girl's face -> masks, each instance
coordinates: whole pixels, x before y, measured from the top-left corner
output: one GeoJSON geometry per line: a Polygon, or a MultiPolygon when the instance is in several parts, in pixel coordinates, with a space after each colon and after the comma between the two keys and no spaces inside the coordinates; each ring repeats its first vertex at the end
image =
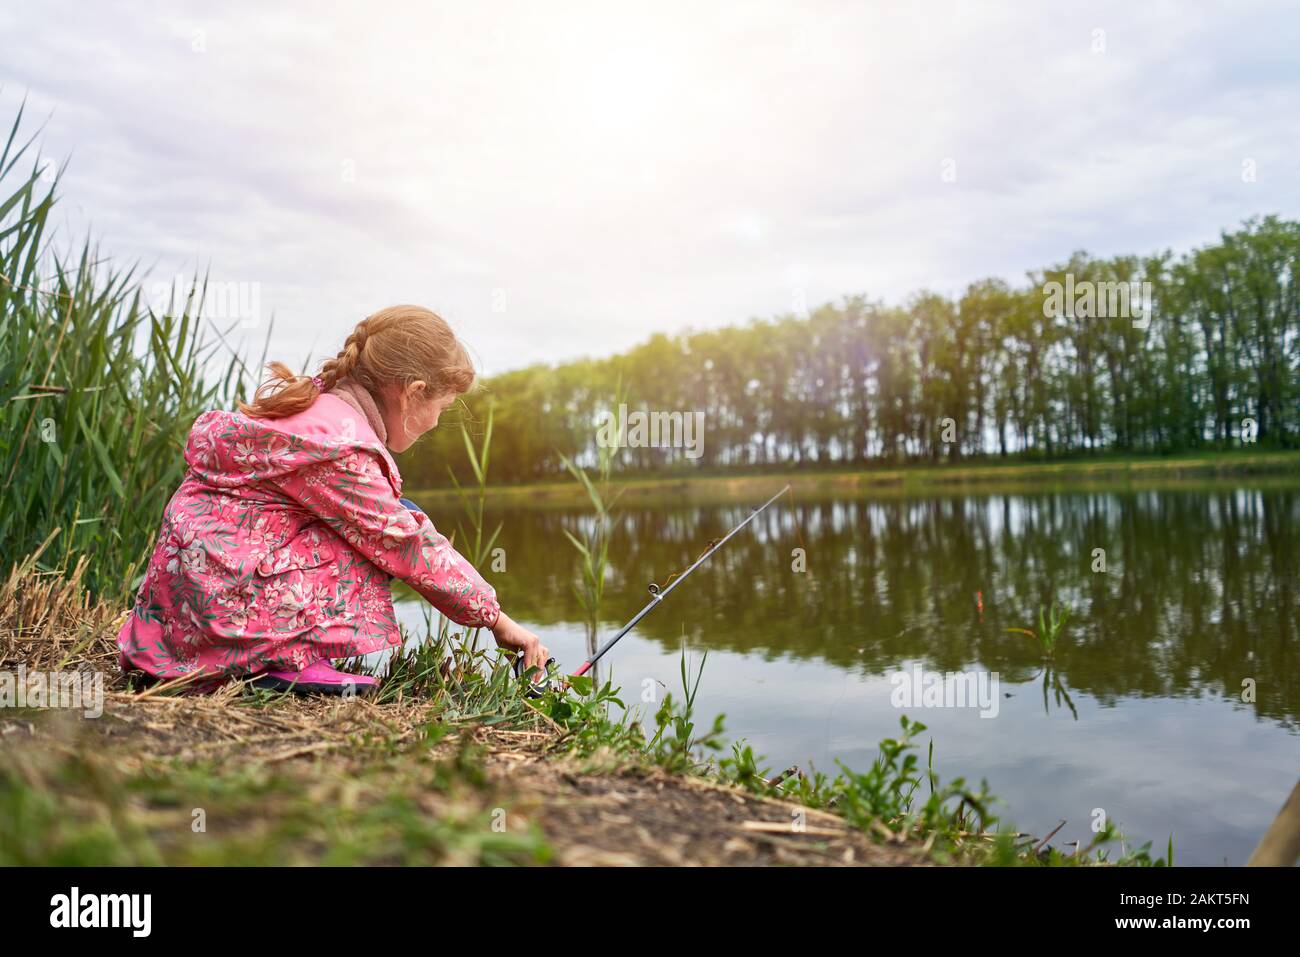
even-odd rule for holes
{"type": "Polygon", "coordinates": [[[387,447],[395,453],[404,452],[424,434],[436,427],[440,416],[458,397],[455,392],[433,397],[425,396],[426,383],[417,380],[402,389],[393,389],[383,407],[382,412],[387,433],[387,447]]]}

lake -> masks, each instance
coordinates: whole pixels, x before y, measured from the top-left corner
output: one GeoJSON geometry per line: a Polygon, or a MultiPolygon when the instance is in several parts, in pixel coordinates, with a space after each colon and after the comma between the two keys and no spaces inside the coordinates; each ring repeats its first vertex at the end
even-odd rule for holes
{"type": "MultiPolygon", "coordinates": [[[[1052,844],[1091,840],[1093,822],[1103,813],[1131,839],[1161,856],[1172,833],[1177,864],[1243,865],[1300,774],[1300,601],[1300,484],[992,493],[778,501],[687,580],[600,663],[630,703],[679,689],[682,649],[694,666],[708,652],[697,707],[702,724],[725,712],[728,739],[746,739],[774,773],[792,765],[835,773],[837,761],[860,771],[872,763],[880,739],[897,733],[900,713],[925,723],[920,759],[932,737],[939,775],[988,781],[1004,823],[1042,836],[1066,820],[1052,844]],[[990,694],[983,702],[901,701],[913,678],[959,672],[979,677],[990,694]],[[1049,663],[1035,637],[1007,629],[1039,630],[1039,609],[1054,602],[1072,609],[1049,663]]],[[[489,527],[502,520],[503,571],[484,570],[510,614],[540,634],[564,668],[575,668],[587,655],[582,613],[571,587],[581,572],[563,529],[578,531],[591,518],[579,510],[511,507],[490,512],[489,527]]],[[[601,636],[608,637],[648,600],[648,583],[664,583],[749,512],[748,504],[695,506],[621,509],[614,537],[601,636]]],[[[458,507],[429,505],[434,522],[449,535],[456,527],[458,507]]],[[[398,603],[403,619],[419,628],[423,603],[409,598],[398,603]]]]}

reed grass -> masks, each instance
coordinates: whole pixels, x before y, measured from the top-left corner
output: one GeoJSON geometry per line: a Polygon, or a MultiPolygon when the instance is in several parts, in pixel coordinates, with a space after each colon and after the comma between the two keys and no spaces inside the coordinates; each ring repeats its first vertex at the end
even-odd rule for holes
{"type": "Polygon", "coordinates": [[[149,307],[135,272],[104,261],[89,239],[69,254],[55,247],[50,226],[60,179],[46,183],[31,139],[21,140],[21,109],[0,152],[0,483],[0,539],[9,555],[30,555],[57,530],[42,559],[46,569],[85,559],[82,583],[93,592],[125,599],[156,533],[162,509],[182,478],[184,442],[195,416],[210,408],[229,405],[244,387],[245,363],[225,349],[222,333],[199,320],[207,281],[196,277],[183,301],[174,301],[158,315],[149,307]]]}
{"type": "MultiPolygon", "coordinates": [[[[608,554],[614,526],[615,505],[620,494],[613,486],[613,467],[618,449],[613,446],[598,444],[594,479],[575,461],[559,452],[562,463],[582,489],[594,513],[590,531],[575,535],[565,528],[564,533],[581,558],[582,579],[574,584],[574,593],[584,613],[589,657],[597,651],[598,632],[608,568],[608,554]]],[[[615,417],[622,431],[621,411],[625,406],[629,395],[621,379],[617,385],[607,414],[615,417]]],[[[593,670],[593,678],[599,683],[599,663],[593,670]]]]}
{"type": "Polygon", "coordinates": [[[1058,641],[1070,616],[1070,605],[1065,605],[1058,608],[1054,601],[1050,608],[1040,605],[1039,626],[1038,631],[1022,628],[1007,628],[1007,632],[1027,635],[1039,643],[1044,659],[1049,660],[1054,659],[1058,641]]]}

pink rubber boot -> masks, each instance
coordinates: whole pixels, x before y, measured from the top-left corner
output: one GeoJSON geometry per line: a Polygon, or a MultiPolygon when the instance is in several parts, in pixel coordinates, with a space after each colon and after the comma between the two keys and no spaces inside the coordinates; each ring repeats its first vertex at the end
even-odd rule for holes
{"type": "Polygon", "coordinates": [[[351,695],[364,695],[377,689],[379,681],[373,677],[342,672],[334,668],[329,661],[322,659],[297,672],[287,671],[268,671],[256,677],[251,683],[255,687],[281,691],[291,691],[303,694],[321,694],[342,696],[351,695]]]}

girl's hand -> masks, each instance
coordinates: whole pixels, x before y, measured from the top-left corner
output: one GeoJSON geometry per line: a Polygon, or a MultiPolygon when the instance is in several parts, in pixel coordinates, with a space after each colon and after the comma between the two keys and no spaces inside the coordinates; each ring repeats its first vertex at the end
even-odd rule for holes
{"type": "Polygon", "coordinates": [[[497,621],[492,630],[495,640],[499,647],[518,652],[523,659],[525,668],[534,667],[545,672],[546,662],[550,656],[547,648],[542,645],[538,636],[512,620],[502,611],[499,615],[497,621]]]}

